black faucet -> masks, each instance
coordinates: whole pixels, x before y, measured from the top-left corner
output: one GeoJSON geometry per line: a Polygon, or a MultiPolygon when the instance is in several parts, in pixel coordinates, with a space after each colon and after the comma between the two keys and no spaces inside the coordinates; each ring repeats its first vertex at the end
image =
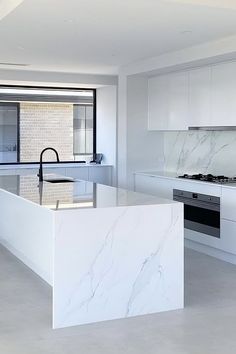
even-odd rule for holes
{"type": "Polygon", "coordinates": [[[51,150],[55,152],[57,160],[58,163],[59,161],[59,157],[58,153],[54,148],[48,147],[44,149],[43,149],[40,155],[40,166],[38,175],[39,179],[39,182],[42,182],[43,180],[43,162],[42,160],[44,152],[48,150],[51,150]]]}

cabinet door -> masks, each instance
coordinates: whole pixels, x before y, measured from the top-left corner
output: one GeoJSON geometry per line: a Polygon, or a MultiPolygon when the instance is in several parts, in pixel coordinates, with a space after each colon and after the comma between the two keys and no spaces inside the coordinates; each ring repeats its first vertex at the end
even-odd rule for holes
{"type": "Polygon", "coordinates": [[[155,77],[148,80],[148,130],[168,130],[168,125],[169,127],[168,121],[169,109],[169,79],[167,75],[162,75],[164,76],[155,77]]]}
{"type": "Polygon", "coordinates": [[[189,126],[192,127],[207,126],[211,126],[211,111],[210,107],[211,101],[210,99],[211,95],[211,67],[205,67],[189,71],[189,126]]]}
{"type": "Polygon", "coordinates": [[[236,190],[233,188],[224,188],[223,186],[222,190],[221,203],[221,217],[225,219],[231,220],[236,222],[236,190]]]}
{"type": "Polygon", "coordinates": [[[108,185],[111,185],[112,183],[112,168],[108,166],[104,166],[102,167],[96,166],[98,167],[89,167],[88,172],[88,180],[92,182],[97,183],[108,185]]]}
{"type": "Polygon", "coordinates": [[[173,189],[172,180],[164,179],[152,176],[148,176],[135,174],[135,191],[138,192],[150,194],[154,195],[158,197],[170,199],[172,200],[173,198],[173,189]]]}
{"type": "Polygon", "coordinates": [[[168,123],[168,130],[188,130],[188,92],[189,88],[188,81],[188,72],[182,72],[169,75],[169,100],[168,123]]]}
{"type": "Polygon", "coordinates": [[[19,170],[13,169],[0,169],[0,176],[3,175],[15,175],[19,174],[18,171],[19,170]]]}
{"type": "Polygon", "coordinates": [[[66,176],[78,179],[87,181],[88,179],[88,167],[67,167],[66,170],[66,176]]]}
{"type": "Polygon", "coordinates": [[[225,63],[212,66],[212,96],[211,100],[212,112],[212,117],[211,122],[212,126],[236,126],[236,99],[235,101],[236,93],[236,61],[231,63],[225,63]]]}
{"type": "Polygon", "coordinates": [[[227,252],[231,253],[236,254],[236,223],[232,221],[222,219],[221,222],[221,246],[220,248],[227,252]]]}
{"type": "Polygon", "coordinates": [[[16,174],[23,175],[33,175],[37,176],[37,175],[39,171],[39,169],[37,168],[19,168],[21,169],[16,169],[16,174]]]}
{"type": "Polygon", "coordinates": [[[179,73],[173,73],[152,78],[149,79],[148,86],[148,130],[185,130],[189,127],[187,126],[188,110],[188,72],[181,72],[179,73]]]}

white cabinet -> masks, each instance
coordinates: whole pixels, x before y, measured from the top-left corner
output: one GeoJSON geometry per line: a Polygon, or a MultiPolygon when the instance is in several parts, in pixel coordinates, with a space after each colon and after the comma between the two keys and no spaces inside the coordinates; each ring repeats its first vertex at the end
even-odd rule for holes
{"type": "MultiPolygon", "coordinates": [[[[109,185],[112,185],[112,181],[113,167],[111,166],[102,165],[96,166],[90,165],[86,166],[61,167],[55,166],[57,167],[45,166],[43,168],[43,172],[46,176],[46,174],[55,174],[63,176],[67,176],[73,178],[87,181],[91,181],[97,183],[109,185]]],[[[37,168],[21,168],[11,169],[13,168],[5,169],[0,169],[0,175],[37,175],[39,170],[37,166],[37,168]]]]}
{"type": "Polygon", "coordinates": [[[151,78],[148,82],[148,130],[159,130],[168,129],[168,123],[169,97],[168,99],[169,91],[169,87],[168,83],[167,76],[161,76],[159,77],[151,78]]]}
{"type": "Polygon", "coordinates": [[[88,170],[88,180],[92,182],[97,183],[108,185],[112,185],[112,167],[110,166],[98,166],[94,167],[90,166],[88,170]]]}
{"type": "Polygon", "coordinates": [[[135,191],[138,192],[150,194],[160,197],[173,200],[173,181],[165,178],[160,178],[149,175],[143,175],[135,174],[135,191]]]}
{"type": "Polygon", "coordinates": [[[0,169],[0,176],[3,175],[16,175],[17,173],[15,169],[0,169]]]}
{"type": "Polygon", "coordinates": [[[88,167],[70,167],[66,168],[66,176],[83,180],[88,180],[88,167]]]}
{"type": "Polygon", "coordinates": [[[39,171],[39,169],[37,168],[20,168],[15,170],[16,172],[16,174],[21,175],[37,175],[39,171]]]}
{"type": "Polygon", "coordinates": [[[66,168],[66,176],[83,180],[91,181],[91,182],[109,185],[112,185],[112,166],[91,166],[93,165],[86,167],[70,167],[66,168]]]}
{"type": "Polygon", "coordinates": [[[226,62],[220,64],[202,67],[182,72],[168,74],[150,78],[148,81],[148,130],[186,130],[190,127],[210,127],[225,126],[227,127],[236,126],[236,62],[226,62]]]}
{"type": "Polygon", "coordinates": [[[236,189],[232,188],[223,187],[222,189],[221,204],[221,217],[225,219],[231,220],[236,222],[236,189]]]}
{"type": "Polygon", "coordinates": [[[199,127],[210,126],[212,125],[211,118],[211,70],[212,70],[210,66],[201,68],[189,71],[189,127],[199,127]]]}
{"type": "Polygon", "coordinates": [[[221,222],[221,249],[227,252],[234,254],[236,254],[236,222],[231,221],[222,219],[221,222]]]}
{"type": "Polygon", "coordinates": [[[178,73],[173,73],[148,79],[148,130],[188,130],[188,72],[180,72],[178,73]]]}
{"type": "Polygon", "coordinates": [[[236,126],[236,66],[236,62],[232,62],[230,63],[223,63],[213,66],[212,67],[212,95],[211,99],[212,111],[212,126],[236,126]]]}

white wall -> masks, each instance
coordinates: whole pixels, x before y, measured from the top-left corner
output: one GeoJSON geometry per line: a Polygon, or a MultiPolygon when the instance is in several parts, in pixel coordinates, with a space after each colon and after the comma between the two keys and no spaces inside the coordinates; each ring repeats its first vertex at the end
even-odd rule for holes
{"type": "Polygon", "coordinates": [[[133,174],[135,171],[148,170],[152,169],[157,170],[163,169],[163,134],[160,132],[152,132],[147,130],[148,93],[148,82],[147,77],[141,76],[129,76],[127,83],[127,162],[127,185],[129,189],[133,189],[134,178],[133,174]]]}
{"type": "Polygon", "coordinates": [[[113,180],[113,185],[117,184],[116,183],[116,167],[117,135],[116,137],[117,131],[116,127],[117,123],[117,90],[116,86],[109,86],[105,87],[99,88],[97,90],[97,152],[100,152],[104,154],[103,161],[104,163],[114,165],[113,180]]]}

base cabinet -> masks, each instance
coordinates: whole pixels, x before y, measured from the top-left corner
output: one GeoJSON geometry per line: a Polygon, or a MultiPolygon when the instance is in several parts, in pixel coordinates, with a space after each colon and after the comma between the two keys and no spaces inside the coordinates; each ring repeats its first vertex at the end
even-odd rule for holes
{"type": "Polygon", "coordinates": [[[163,198],[169,199],[173,199],[173,185],[171,180],[154,177],[150,176],[140,175],[135,175],[135,191],[149,194],[156,195],[163,198]]]}
{"type": "MultiPolygon", "coordinates": [[[[173,199],[173,189],[178,189],[220,197],[221,203],[221,218],[220,222],[221,224],[220,238],[216,238],[205,234],[186,229],[185,230],[185,238],[198,244],[206,246],[223,253],[230,254],[235,257],[236,255],[236,188],[228,188],[224,186],[200,183],[176,179],[169,179],[165,177],[161,177],[148,175],[137,174],[136,173],[134,178],[135,180],[135,191],[146,193],[169,199],[173,199]]],[[[227,260],[226,256],[225,260],[227,260]]]]}
{"type": "Polygon", "coordinates": [[[88,180],[88,168],[82,167],[77,168],[75,167],[70,167],[66,168],[66,176],[73,178],[84,180],[88,180]]]}
{"type": "Polygon", "coordinates": [[[225,251],[234,254],[236,254],[236,222],[231,221],[227,220],[221,219],[221,249],[225,251]]]}
{"type": "Polygon", "coordinates": [[[236,189],[228,188],[222,188],[221,205],[221,217],[228,220],[235,221],[236,223],[236,189]]]}
{"type": "Polygon", "coordinates": [[[98,167],[89,167],[88,172],[88,180],[95,183],[105,184],[106,185],[111,185],[112,183],[112,167],[108,166],[101,167],[97,166],[98,167]]]}
{"type": "MultiPolygon", "coordinates": [[[[44,167],[43,172],[46,174],[56,174],[73,178],[78,179],[84,180],[107,185],[112,185],[112,180],[113,166],[106,166],[100,165],[100,166],[68,167],[44,167]]],[[[24,168],[10,169],[12,168],[6,169],[0,169],[0,175],[38,175],[38,167],[36,168],[24,168]]]]}

